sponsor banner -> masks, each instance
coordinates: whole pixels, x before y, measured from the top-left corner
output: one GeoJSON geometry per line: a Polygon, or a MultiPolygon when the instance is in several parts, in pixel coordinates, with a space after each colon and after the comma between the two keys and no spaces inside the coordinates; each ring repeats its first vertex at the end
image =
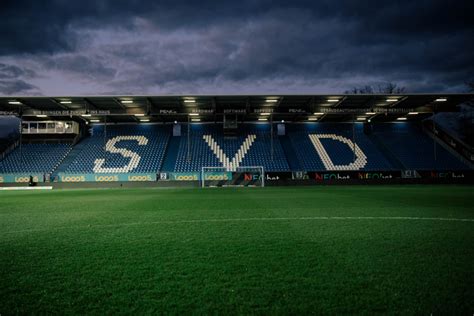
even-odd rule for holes
{"type": "Polygon", "coordinates": [[[232,108],[228,109],[224,109],[223,112],[225,114],[245,114],[247,113],[246,109],[235,109],[237,108],[233,109],[232,108]]]}
{"type": "Polygon", "coordinates": [[[332,171],[323,171],[321,172],[308,172],[301,178],[314,180],[319,182],[337,180],[342,180],[357,179],[361,180],[374,179],[380,179],[385,180],[396,179],[401,177],[401,171],[332,171]]]}
{"type": "Polygon", "coordinates": [[[296,180],[308,180],[309,178],[308,173],[305,171],[294,171],[292,177],[296,180]]]}
{"type": "Polygon", "coordinates": [[[363,171],[357,172],[356,173],[356,178],[359,179],[394,179],[401,178],[401,171],[377,171],[373,172],[371,171],[367,172],[363,171]]]}
{"type": "Polygon", "coordinates": [[[168,173],[168,177],[170,180],[181,181],[196,181],[200,180],[200,173],[198,172],[183,172],[181,173],[168,173]]]}
{"type": "Polygon", "coordinates": [[[157,181],[157,175],[155,174],[128,174],[127,177],[128,181],[133,182],[142,182],[157,181]]]}
{"type": "Polygon", "coordinates": [[[293,176],[292,172],[266,172],[265,175],[265,181],[273,181],[290,180],[294,177],[291,176],[293,176]]]}
{"type": "Polygon", "coordinates": [[[415,170],[403,170],[401,173],[401,177],[404,178],[419,178],[421,177],[417,171],[415,170]]]}
{"type": "Polygon", "coordinates": [[[233,184],[246,185],[256,185],[261,184],[262,180],[262,175],[260,172],[256,171],[247,171],[243,172],[233,172],[232,175],[232,182],[233,184]]]}
{"type": "Polygon", "coordinates": [[[474,179],[474,170],[454,171],[415,170],[405,170],[403,171],[336,171],[306,172],[293,175],[295,179],[311,179],[319,182],[335,180],[346,180],[350,179],[355,180],[355,179],[364,180],[369,179],[388,180],[402,178],[413,178],[436,179],[474,179]]]}
{"type": "MultiPolygon", "coordinates": [[[[40,111],[34,110],[33,113],[34,115],[38,115],[59,116],[60,116],[82,115],[88,113],[84,110],[54,110],[40,111]]],[[[95,115],[109,115],[111,114],[110,110],[89,110],[88,114],[95,115]]]]}
{"type": "MultiPolygon", "coordinates": [[[[251,181],[255,181],[257,176],[259,181],[260,177],[260,173],[256,172],[241,172],[219,171],[205,171],[204,176],[206,181],[231,181],[233,182],[238,180],[251,181]]],[[[200,172],[175,172],[171,173],[168,173],[161,178],[162,180],[187,181],[200,181],[202,176],[200,172]]]]}
{"type": "Polygon", "coordinates": [[[56,177],[55,182],[86,182],[86,175],[72,174],[59,174],[57,178],[56,177]]]}
{"type": "Polygon", "coordinates": [[[99,173],[95,174],[76,174],[60,173],[57,178],[57,182],[139,182],[156,181],[156,174],[150,173],[135,173],[103,174],[99,173]]]}
{"type": "Polygon", "coordinates": [[[473,179],[474,177],[474,171],[472,170],[450,171],[444,171],[424,170],[417,170],[417,172],[422,178],[441,179],[473,179]]]}
{"type": "Polygon", "coordinates": [[[44,182],[44,179],[43,174],[0,174],[0,183],[29,183],[30,181],[30,176],[33,178],[33,182],[37,183],[40,182],[44,182]]]}
{"type": "Polygon", "coordinates": [[[222,171],[205,171],[204,174],[204,180],[209,181],[223,181],[221,180],[227,181],[232,179],[233,178],[233,174],[232,172],[222,171]]]}

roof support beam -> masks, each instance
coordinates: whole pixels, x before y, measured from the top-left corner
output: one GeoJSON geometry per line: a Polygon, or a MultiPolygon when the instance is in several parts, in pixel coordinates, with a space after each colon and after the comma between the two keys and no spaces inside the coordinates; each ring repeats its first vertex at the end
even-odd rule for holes
{"type": "MultiPolygon", "coordinates": [[[[347,98],[347,96],[344,96],[343,98],[333,105],[328,108],[335,108],[340,106],[347,98]]],[[[327,113],[324,114],[318,118],[318,121],[322,121],[327,115],[327,113]]]]}
{"type": "Polygon", "coordinates": [[[25,111],[34,110],[34,109],[31,105],[27,104],[30,102],[25,102],[25,100],[23,99],[16,99],[22,104],[18,104],[18,111],[20,118],[25,111]]]}
{"type": "Polygon", "coordinates": [[[339,101],[332,106],[331,107],[331,108],[335,108],[340,106],[347,98],[347,96],[344,96],[344,97],[339,100],[339,101]]]}
{"type": "Polygon", "coordinates": [[[116,98],[112,98],[113,101],[123,109],[126,110],[126,107],[116,98]]]}
{"type": "Polygon", "coordinates": [[[370,117],[371,120],[377,117],[382,114],[388,114],[389,111],[388,110],[389,108],[393,108],[399,104],[409,98],[407,97],[409,96],[404,96],[397,101],[389,105],[386,109],[385,113],[378,113],[370,117]]]}
{"type": "Polygon", "coordinates": [[[87,106],[90,107],[94,108],[94,110],[98,110],[97,106],[89,99],[88,98],[84,98],[84,101],[87,106]]]}
{"type": "Polygon", "coordinates": [[[50,99],[50,100],[61,108],[65,110],[68,110],[69,112],[70,108],[69,107],[64,104],[63,104],[59,102],[53,98],[50,99]]]}

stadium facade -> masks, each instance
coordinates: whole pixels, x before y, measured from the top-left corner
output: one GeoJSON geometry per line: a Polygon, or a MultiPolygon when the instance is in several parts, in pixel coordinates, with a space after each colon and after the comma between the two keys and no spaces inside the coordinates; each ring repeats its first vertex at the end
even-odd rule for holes
{"type": "Polygon", "coordinates": [[[268,95],[120,96],[0,97],[1,128],[0,185],[7,186],[22,185],[26,182],[44,184],[79,186],[83,183],[160,185],[203,184],[209,179],[209,185],[252,185],[275,184],[379,182],[391,183],[433,181],[470,181],[473,175],[474,153],[472,148],[433,120],[433,113],[457,111],[457,105],[473,100],[474,94],[417,94],[391,95],[374,94],[370,95],[268,95]]]}

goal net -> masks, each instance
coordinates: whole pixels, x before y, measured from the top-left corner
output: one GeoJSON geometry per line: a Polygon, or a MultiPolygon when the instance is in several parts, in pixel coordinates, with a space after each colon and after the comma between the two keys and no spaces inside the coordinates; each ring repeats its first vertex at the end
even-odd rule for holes
{"type": "Polygon", "coordinates": [[[252,166],[250,167],[237,167],[235,171],[230,171],[224,167],[203,167],[201,173],[201,187],[225,187],[238,186],[242,187],[246,186],[251,187],[264,187],[264,168],[261,166],[252,166]]]}

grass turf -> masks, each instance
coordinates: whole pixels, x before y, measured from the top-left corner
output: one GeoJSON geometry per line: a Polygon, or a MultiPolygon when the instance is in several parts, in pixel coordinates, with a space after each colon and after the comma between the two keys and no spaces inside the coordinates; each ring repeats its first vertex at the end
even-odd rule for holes
{"type": "Polygon", "coordinates": [[[255,189],[142,189],[70,190],[46,192],[0,192],[0,314],[47,313],[78,314],[215,313],[225,314],[376,313],[419,314],[472,314],[474,310],[474,221],[459,221],[408,219],[404,217],[474,219],[473,188],[468,186],[346,186],[338,187],[273,188],[255,189]],[[339,217],[327,219],[313,217],[339,217]]]}

